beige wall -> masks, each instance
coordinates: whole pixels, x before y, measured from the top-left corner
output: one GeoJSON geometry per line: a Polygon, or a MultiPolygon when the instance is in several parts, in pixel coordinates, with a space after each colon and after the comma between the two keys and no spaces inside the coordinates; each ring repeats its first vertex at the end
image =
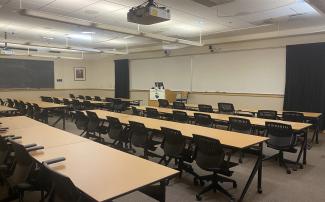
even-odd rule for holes
{"type": "MultiPolygon", "coordinates": [[[[37,98],[42,95],[61,96],[65,97],[70,93],[86,95],[99,95],[105,97],[114,97],[114,59],[128,58],[132,60],[137,60],[145,58],[156,58],[165,57],[162,51],[149,51],[151,52],[133,54],[122,56],[92,55],[86,55],[85,60],[54,60],[55,68],[55,79],[62,79],[64,82],[55,83],[55,90],[0,90],[0,98],[12,97],[13,98],[26,98],[28,99],[37,98]],[[74,81],[73,72],[74,67],[87,67],[87,81],[74,81]]],[[[230,102],[234,103],[236,108],[255,108],[282,109],[283,101],[283,95],[244,94],[212,93],[192,92],[189,97],[189,103],[203,103],[215,105],[218,102],[230,102]]],[[[232,52],[270,48],[283,47],[287,45],[306,43],[325,42],[325,34],[315,34],[296,37],[289,37],[273,39],[244,41],[240,42],[216,44],[214,47],[219,52],[232,52]]],[[[207,47],[191,47],[185,49],[172,51],[171,57],[185,55],[189,55],[210,54],[207,47]]],[[[131,98],[138,99],[143,99],[146,105],[148,96],[148,91],[139,91],[139,89],[131,89],[131,98]]],[[[147,79],[145,75],[140,79],[147,79]]],[[[240,83],[234,83],[234,85],[240,85],[240,83]]],[[[42,59],[40,58],[28,58],[31,59],[42,59]]],[[[171,76],[181,76],[171,74],[171,76]]]]}

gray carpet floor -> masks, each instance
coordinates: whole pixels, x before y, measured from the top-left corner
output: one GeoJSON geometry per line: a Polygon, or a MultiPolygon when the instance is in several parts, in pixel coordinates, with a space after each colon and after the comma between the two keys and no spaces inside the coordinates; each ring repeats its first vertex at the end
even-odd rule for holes
{"type": "MultiPolygon", "coordinates": [[[[262,195],[257,193],[257,176],[253,181],[250,188],[247,193],[244,201],[251,202],[259,201],[270,202],[317,202],[325,201],[325,139],[324,134],[320,134],[320,144],[313,144],[313,147],[308,151],[307,164],[304,168],[297,171],[293,171],[289,176],[285,170],[274,161],[267,161],[263,163],[263,178],[262,183],[263,191],[262,195]]],[[[166,201],[175,202],[189,202],[196,201],[195,194],[200,191],[203,187],[193,185],[193,177],[185,172],[181,178],[176,178],[171,181],[167,188],[166,195],[166,201]]],[[[239,186],[234,190],[231,184],[224,183],[223,186],[238,199],[246,183],[256,160],[255,156],[246,153],[243,163],[233,169],[234,173],[232,178],[236,180],[239,186]]],[[[156,201],[139,192],[134,192],[114,200],[118,202],[143,202],[156,201]]],[[[210,202],[217,201],[229,201],[220,193],[209,192],[204,195],[202,201],[210,202]]],[[[66,124],[66,130],[77,135],[81,133],[69,119],[66,124]]],[[[39,200],[38,194],[32,193],[27,193],[25,201],[30,202],[34,202],[39,200]]],[[[265,147],[264,152],[267,155],[275,154],[274,150],[265,147]]],[[[201,170],[193,163],[194,170],[200,174],[207,174],[201,170]]],[[[285,157],[292,160],[296,159],[296,155],[286,154],[285,157]]],[[[4,187],[0,187],[0,198],[6,194],[4,187]]],[[[238,162],[238,156],[233,156],[232,160],[238,162]]],[[[163,153],[159,148],[156,152],[159,154],[163,153]]],[[[59,128],[62,126],[60,122],[57,126],[59,128]]],[[[158,161],[158,159],[149,159],[153,161],[158,161]]],[[[310,139],[313,134],[309,134],[310,139]]],[[[111,141],[107,138],[107,142],[111,141]]]]}

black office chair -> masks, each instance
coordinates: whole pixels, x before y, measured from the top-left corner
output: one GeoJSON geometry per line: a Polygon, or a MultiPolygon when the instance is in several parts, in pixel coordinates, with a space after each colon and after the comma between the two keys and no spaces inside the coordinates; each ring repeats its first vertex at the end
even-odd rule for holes
{"type": "Polygon", "coordinates": [[[277,118],[277,111],[271,110],[258,110],[257,115],[258,118],[268,119],[272,120],[276,120],[277,118]]]}
{"type": "Polygon", "coordinates": [[[203,194],[211,190],[219,191],[228,197],[233,201],[235,200],[231,194],[222,187],[219,183],[227,182],[231,182],[234,188],[238,187],[236,181],[229,178],[234,173],[229,169],[239,164],[234,163],[230,161],[230,155],[225,161],[225,153],[221,144],[219,140],[193,134],[193,141],[196,147],[195,148],[194,158],[197,165],[202,169],[209,172],[213,173],[212,175],[202,176],[197,179],[204,181],[212,181],[212,183],[206,187],[200,192],[196,196],[197,200],[201,200],[203,194]]]}
{"type": "Polygon", "coordinates": [[[53,97],[53,102],[57,104],[61,104],[61,100],[59,98],[53,97]]]}
{"type": "Polygon", "coordinates": [[[186,107],[184,103],[182,102],[173,102],[173,107],[172,105],[173,109],[183,110],[186,110],[186,107]]]}
{"type": "Polygon", "coordinates": [[[122,149],[127,147],[128,142],[128,138],[123,127],[118,118],[108,116],[107,118],[108,124],[109,122],[108,130],[108,134],[109,138],[113,140],[113,143],[109,143],[114,147],[117,147],[118,149],[122,149]]]}
{"type": "Polygon", "coordinates": [[[30,103],[26,103],[27,108],[26,115],[31,118],[34,118],[34,109],[32,104],[30,103]]]}
{"type": "Polygon", "coordinates": [[[92,100],[91,96],[85,96],[85,100],[92,100]]]}
{"type": "Polygon", "coordinates": [[[33,115],[35,120],[45,123],[48,123],[48,111],[46,110],[41,109],[39,106],[39,105],[34,103],[33,105],[32,103],[33,107],[33,115]]]}
{"type": "Polygon", "coordinates": [[[113,107],[115,112],[121,112],[126,110],[127,108],[127,104],[120,99],[113,99],[113,103],[114,103],[113,107]]]}
{"type": "Polygon", "coordinates": [[[210,115],[208,114],[198,113],[194,113],[195,124],[198,125],[208,127],[214,127],[214,122],[210,115]]]}
{"type": "Polygon", "coordinates": [[[42,164],[41,167],[44,177],[45,175],[51,184],[49,192],[45,202],[89,202],[93,201],[77,188],[73,183],[70,178],[67,177],[55,171],[50,168],[45,164],[42,164]]]}
{"type": "Polygon", "coordinates": [[[132,114],[138,116],[143,116],[143,114],[142,110],[137,109],[135,106],[133,106],[131,107],[132,111],[132,114]]]}
{"type": "Polygon", "coordinates": [[[164,99],[158,99],[159,107],[165,108],[169,108],[169,104],[168,100],[164,99]]]}
{"type": "Polygon", "coordinates": [[[7,99],[7,106],[11,108],[14,108],[14,103],[12,99],[8,98],[7,99]]]}
{"type": "Polygon", "coordinates": [[[0,97],[0,105],[3,106],[5,105],[5,103],[0,97]]]}
{"type": "Polygon", "coordinates": [[[103,101],[100,99],[102,98],[98,96],[94,96],[94,100],[97,101],[103,101]]]}
{"type": "Polygon", "coordinates": [[[84,135],[88,138],[93,138],[97,141],[103,143],[104,141],[104,140],[101,135],[103,134],[107,134],[107,127],[103,125],[103,123],[99,118],[95,112],[87,111],[86,111],[88,118],[88,122],[86,135],[84,135]],[[97,135],[98,133],[98,137],[97,135]]]}
{"type": "Polygon", "coordinates": [[[73,99],[71,103],[72,105],[73,111],[83,110],[84,109],[83,106],[79,100],[75,99],[73,99]]]}
{"type": "Polygon", "coordinates": [[[20,108],[20,102],[19,104],[18,100],[14,99],[14,108],[19,110],[20,108]]]}
{"type": "Polygon", "coordinates": [[[19,101],[19,114],[25,116],[27,113],[27,106],[23,101],[19,101]]]}
{"type": "Polygon", "coordinates": [[[10,161],[8,160],[10,156],[8,155],[12,152],[11,148],[7,142],[7,141],[5,138],[5,137],[0,136],[0,183],[3,184],[3,183],[7,177],[9,177],[11,174],[12,169],[10,168],[13,168],[14,162],[13,160],[10,161]]]}
{"type": "Polygon", "coordinates": [[[282,115],[282,119],[285,121],[295,122],[299,122],[301,123],[305,122],[305,118],[303,113],[299,112],[283,112],[282,115]]]}
{"type": "MultiPolygon", "coordinates": [[[[230,117],[229,118],[229,125],[228,130],[231,131],[248,134],[252,134],[253,132],[253,128],[251,122],[250,124],[250,120],[244,118],[230,117]]],[[[241,151],[240,154],[239,163],[242,163],[242,158],[243,160],[245,150],[243,151],[241,151]]],[[[248,149],[256,150],[255,147],[252,147],[248,149]]],[[[248,150],[247,148],[246,150],[248,150]]]]}
{"type": "Polygon", "coordinates": [[[33,180],[33,173],[35,173],[36,163],[34,159],[30,156],[28,152],[43,149],[43,147],[32,145],[28,148],[25,148],[24,146],[17,143],[13,141],[10,141],[15,155],[15,165],[14,170],[11,176],[6,179],[6,183],[9,189],[9,197],[3,201],[9,201],[19,197],[19,202],[23,202],[24,192],[27,191],[39,191],[39,188],[35,184],[33,180]]]}
{"type": "Polygon", "coordinates": [[[144,151],[143,156],[140,156],[146,159],[148,159],[149,155],[151,157],[156,157],[160,158],[162,157],[152,152],[154,151],[158,148],[155,146],[161,143],[153,140],[152,133],[151,135],[149,131],[144,125],[144,124],[132,121],[129,121],[130,125],[130,137],[131,149],[132,147],[133,146],[138,148],[142,148],[144,151]]]}
{"type": "Polygon", "coordinates": [[[198,107],[199,111],[202,112],[213,113],[213,109],[211,105],[201,104],[199,104],[198,107]]]}
{"type": "Polygon", "coordinates": [[[69,96],[71,99],[75,99],[76,98],[74,94],[69,94],[69,96]]]}
{"type": "Polygon", "coordinates": [[[231,103],[218,103],[218,109],[219,113],[226,114],[235,114],[235,109],[233,104],[231,103]]]}
{"type": "Polygon", "coordinates": [[[284,159],[284,152],[295,153],[298,151],[295,147],[297,142],[296,136],[293,132],[291,125],[284,124],[272,122],[267,122],[265,123],[266,127],[266,135],[270,139],[266,141],[267,146],[280,152],[277,152],[279,153],[272,156],[266,158],[263,160],[267,160],[276,158],[281,166],[283,166],[286,170],[287,174],[291,174],[291,170],[287,165],[287,163],[291,163],[295,164],[294,171],[298,165],[302,166],[298,163],[300,158],[301,153],[300,153],[296,162],[293,162],[286,159],[284,159]]]}
{"type": "Polygon", "coordinates": [[[185,137],[182,135],[180,131],[163,127],[161,127],[161,131],[163,135],[162,149],[164,150],[164,154],[159,163],[164,163],[166,166],[174,159],[177,165],[177,170],[181,171],[180,172],[180,176],[182,175],[182,171],[188,172],[189,173],[195,177],[195,180],[199,178],[198,174],[195,173],[192,167],[189,163],[193,163],[193,152],[191,144],[187,144],[186,141],[185,137]]]}
{"type": "Polygon", "coordinates": [[[106,97],[105,100],[105,102],[108,102],[102,107],[110,111],[114,111],[114,100],[115,99],[111,98],[106,97]]]}
{"type": "Polygon", "coordinates": [[[90,101],[89,100],[85,100],[81,103],[83,104],[83,109],[86,110],[90,110],[94,109],[94,107],[90,101]]]}
{"type": "Polygon", "coordinates": [[[179,122],[182,123],[189,123],[189,119],[190,121],[189,117],[186,112],[181,111],[173,110],[173,121],[179,122]]]}
{"type": "Polygon", "coordinates": [[[146,107],[146,115],[149,119],[150,118],[160,119],[161,117],[157,109],[155,108],[146,107]]]}
{"type": "Polygon", "coordinates": [[[75,113],[75,124],[77,128],[78,129],[84,131],[79,135],[82,136],[87,132],[88,122],[89,121],[87,116],[83,113],[85,112],[77,111],[75,113]]]}
{"type": "Polygon", "coordinates": [[[84,100],[85,100],[85,97],[83,95],[79,95],[78,98],[84,100]]]}

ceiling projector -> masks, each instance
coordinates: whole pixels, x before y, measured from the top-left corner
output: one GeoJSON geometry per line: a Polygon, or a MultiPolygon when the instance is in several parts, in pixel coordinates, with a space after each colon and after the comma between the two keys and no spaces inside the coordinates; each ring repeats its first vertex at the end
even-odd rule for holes
{"type": "Polygon", "coordinates": [[[136,7],[131,8],[127,14],[127,18],[128,22],[136,23],[138,24],[145,25],[149,25],[158,23],[170,20],[170,10],[165,7],[160,7],[153,1],[155,0],[150,0],[147,2],[143,3],[143,4],[136,7]]]}

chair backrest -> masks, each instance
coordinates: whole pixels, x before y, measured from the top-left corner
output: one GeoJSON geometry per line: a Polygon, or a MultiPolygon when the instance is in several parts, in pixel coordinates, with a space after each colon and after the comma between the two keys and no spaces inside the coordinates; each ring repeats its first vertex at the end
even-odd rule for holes
{"type": "Polygon", "coordinates": [[[17,143],[13,141],[10,141],[12,145],[13,150],[15,154],[15,159],[16,165],[15,163],[15,168],[12,175],[9,180],[11,184],[11,186],[14,186],[18,184],[23,183],[27,181],[36,164],[35,163],[34,159],[30,156],[28,152],[23,145],[17,143]]]}
{"type": "Polygon", "coordinates": [[[235,109],[233,104],[231,103],[218,103],[218,109],[219,113],[229,114],[233,114],[235,113],[235,109]]]}
{"type": "Polygon", "coordinates": [[[5,163],[10,152],[10,148],[6,140],[1,135],[0,138],[0,165],[6,164],[5,163]]]}
{"type": "Polygon", "coordinates": [[[137,147],[145,148],[147,146],[148,136],[148,131],[143,123],[136,122],[132,121],[129,121],[130,125],[130,126],[131,144],[137,147]]]}
{"type": "Polygon", "coordinates": [[[252,131],[252,127],[251,123],[249,119],[234,117],[229,117],[229,130],[232,131],[244,133],[246,133],[250,134],[252,131]]]}
{"type": "Polygon", "coordinates": [[[185,148],[185,142],[186,144],[185,138],[180,131],[168,128],[162,127],[161,126],[161,131],[163,135],[163,144],[162,142],[164,152],[167,156],[179,158],[182,154],[185,148]]]}
{"type": "Polygon", "coordinates": [[[84,100],[83,103],[84,108],[87,110],[94,108],[93,107],[90,101],[88,100],[84,100]]]}
{"type": "Polygon", "coordinates": [[[91,100],[93,99],[89,96],[85,96],[85,99],[87,100],[91,100]]]}
{"type": "Polygon", "coordinates": [[[75,99],[72,100],[72,105],[75,110],[77,110],[81,108],[81,104],[79,100],[75,99]]]}
{"type": "Polygon", "coordinates": [[[284,124],[280,123],[272,122],[267,122],[265,123],[266,129],[266,136],[270,139],[266,141],[268,145],[278,148],[288,148],[294,146],[294,145],[296,142],[296,136],[293,132],[291,125],[284,124]]]}
{"type": "Polygon", "coordinates": [[[213,109],[211,105],[201,104],[200,105],[199,103],[198,108],[200,112],[204,112],[213,113],[213,109]]]}
{"type": "Polygon", "coordinates": [[[85,97],[83,95],[79,95],[78,98],[84,100],[85,100],[85,97]]]}
{"type": "Polygon", "coordinates": [[[146,113],[147,117],[152,118],[159,118],[160,116],[160,115],[157,109],[155,108],[146,107],[146,113]]]}
{"type": "Polygon", "coordinates": [[[299,122],[304,122],[305,120],[304,114],[300,112],[283,112],[282,115],[282,117],[284,121],[299,122]]]}
{"type": "Polygon", "coordinates": [[[42,165],[41,168],[45,176],[49,177],[49,179],[51,183],[51,188],[48,195],[47,200],[49,202],[80,202],[81,196],[81,194],[77,187],[74,185],[71,179],[51,169],[46,165],[42,165]]]}
{"type": "Polygon", "coordinates": [[[21,114],[21,115],[25,115],[27,112],[27,106],[23,101],[19,101],[19,110],[21,114]]]}
{"type": "Polygon", "coordinates": [[[132,111],[132,114],[137,116],[141,116],[141,111],[134,106],[131,107],[132,111]]]}
{"type": "Polygon", "coordinates": [[[20,109],[20,102],[19,104],[18,100],[14,99],[14,106],[16,109],[20,109]]]}
{"type": "Polygon", "coordinates": [[[198,113],[194,113],[195,123],[198,125],[210,127],[212,125],[213,121],[210,115],[208,114],[198,113]]]}
{"type": "Polygon", "coordinates": [[[101,98],[99,96],[95,96],[94,99],[96,101],[101,101],[101,98]]]}
{"type": "Polygon", "coordinates": [[[114,103],[114,99],[112,98],[106,97],[105,100],[107,102],[114,103]]]}
{"type": "Polygon", "coordinates": [[[75,99],[75,98],[74,94],[69,94],[69,96],[71,99],[75,99]]]}
{"type": "Polygon", "coordinates": [[[186,123],[190,122],[189,121],[189,118],[186,112],[181,111],[173,110],[173,120],[177,122],[186,123]]]}
{"type": "Polygon", "coordinates": [[[53,102],[57,104],[60,104],[61,102],[59,98],[53,97],[53,102]]]}
{"type": "Polygon", "coordinates": [[[14,106],[14,102],[11,100],[13,99],[7,98],[8,107],[9,107],[13,108],[14,106]]]}
{"type": "Polygon", "coordinates": [[[0,105],[4,106],[5,104],[5,103],[0,97],[0,105]]]}
{"type": "Polygon", "coordinates": [[[109,129],[108,134],[111,139],[115,140],[119,140],[121,139],[123,127],[118,118],[113,117],[109,117],[108,115],[107,120],[109,124],[109,129]]]}
{"type": "Polygon", "coordinates": [[[67,106],[69,106],[73,103],[69,101],[71,100],[64,98],[63,100],[63,104],[67,106]]]}
{"type": "Polygon", "coordinates": [[[85,112],[77,111],[75,112],[75,116],[76,122],[75,120],[76,127],[80,130],[86,130],[88,126],[88,121],[89,121],[87,116],[83,113],[85,112]]]}
{"type": "Polygon", "coordinates": [[[166,99],[158,99],[159,107],[168,108],[169,106],[169,101],[166,99]]]}
{"type": "Polygon", "coordinates": [[[97,131],[98,128],[100,124],[100,120],[95,112],[87,111],[86,112],[88,117],[88,121],[87,130],[89,132],[93,132],[97,131]]]}
{"type": "Polygon", "coordinates": [[[173,102],[173,109],[176,109],[185,110],[186,108],[185,104],[182,102],[173,102]]]}
{"type": "Polygon", "coordinates": [[[222,146],[219,140],[206,137],[199,135],[194,134],[193,137],[193,141],[195,145],[194,159],[199,167],[205,170],[221,168],[223,166],[225,154],[222,146]]]}
{"type": "Polygon", "coordinates": [[[277,118],[277,111],[271,110],[258,110],[257,117],[260,118],[267,119],[276,120],[277,118]]]}
{"type": "Polygon", "coordinates": [[[30,103],[26,103],[27,107],[27,113],[26,111],[27,116],[32,117],[33,117],[34,113],[34,109],[32,104],[30,103]]]}

